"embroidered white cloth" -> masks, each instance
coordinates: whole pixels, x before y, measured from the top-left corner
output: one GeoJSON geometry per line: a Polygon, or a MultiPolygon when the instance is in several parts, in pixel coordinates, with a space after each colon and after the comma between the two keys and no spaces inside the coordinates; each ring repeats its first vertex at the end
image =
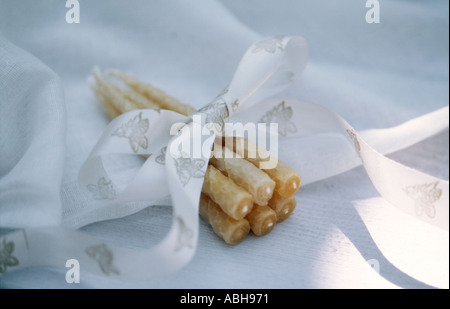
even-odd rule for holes
{"type": "MultiPolygon", "coordinates": [[[[97,220],[123,216],[140,208],[127,207],[111,212],[93,212],[78,190],[75,175],[107,123],[84,81],[94,63],[107,67],[119,67],[160,82],[162,87],[184,101],[199,107],[210,100],[229,81],[241,55],[259,36],[235,20],[223,6],[214,2],[201,6],[180,3],[172,13],[158,15],[152,12],[168,12],[170,5],[156,2],[151,4],[135,3],[140,9],[124,10],[106,3],[101,8],[90,4],[82,5],[82,22],[78,25],[67,25],[63,19],[65,10],[54,2],[48,2],[48,8],[55,7],[55,12],[44,14],[40,5],[33,12],[34,19],[14,16],[27,10],[16,7],[21,5],[4,2],[0,8],[3,32],[13,42],[24,47],[43,60],[62,77],[66,98],[67,118],[64,117],[64,103],[58,90],[58,81],[43,65],[2,39],[2,88],[1,115],[6,118],[1,128],[2,144],[6,143],[20,150],[0,153],[11,161],[2,166],[2,191],[1,218],[3,227],[19,227],[57,224],[59,213],[63,210],[63,226],[78,227],[97,220]],[[17,183],[13,176],[26,183],[19,187],[32,193],[44,183],[49,193],[41,199],[27,193],[8,197],[17,183]],[[108,19],[93,19],[101,9],[120,20],[130,22],[107,30],[108,19]],[[27,164],[37,165],[32,158],[43,159],[53,163],[43,172],[33,168],[33,174],[23,175],[27,164]],[[41,219],[32,213],[26,198],[36,201],[32,206],[51,216],[41,219]],[[39,37],[22,29],[27,27],[26,21],[34,23],[35,31],[47,34],[39,37]],[[31,104],[44,114],[32,112],[18,103],[31,104]],[[214,79],[201,77],[212,68],[217,69],[214,79]],[[22,99],[13,89],[28,89],[22,99]],[[17,129],[17,123],[29,123],[24,132],[17,129]],[[49,149],[38,134],[42,134],[54,151],[46,153],[49,149]],[[67,152],[64,170],[61,166],[63,148],[67,152]],[[62,140],[66,122],[68,129],[66,146],[62,140]],[[47,87],[35,86],[30,76],[47,87]],[[152,23],[148,23],[148,13],[155,14],[152,23]],[[61,190],[58,177],[64,171],[61,190]],[[9,144],[12,139],[23,141],[32,141],[9,144]],[[29,69],[33,74],[17,74],[29,69]],[[48,111],[62,117],[49,117],[48,111]],[[74,46],[73,42],[83,42],[83,46],[74,46]],[[58,33],[51,24],[60,25],[58,33]],[[210,16],[221,16],[219,22],[210,16]],[[161,29],[157,31],[141,31],[145,29],[161,29]],[[214,26],[205,31],[205,24],[214,26]],[[41,70],[44,78],[36,77],[41,70]],[[49,126],[54,134],[46,133],[49,126]],[[39,93],[48,99],[40,100],[39,93]],[[24,118],[23,108],[29,113],[24,118]],[[222,67],[224,60],[230,64],[222,67]],[[11,113],[11,120],[4,116],[11,113]]],[[[299,208],[293,218],[267,239],[253,239],[236,248],[224,247],[204,225],[197,255],[189,266],[171,277],[141,284],[150,287],[210,286],[214,277],[224,277],[215,287],[385,286],[448,286],[448,233],[418,223],[408,216],[398,213],[375,193],[364,172],[360,169],[306,187],[298,194],[299,208]],[[351,276],[348,269],[358,269],[370,275],[368,260],[378,259],[382,276],[351,276]],[[244,260],[256,259],[255,270],[259,268],[258,283],[254,283],[244,260]],[[267,247],[254,251],[264,241],[285,255],[267,254],[267,247]],[[405,239],[409,240],[403,249],[415,253],[414,258],[394,249],[405,239]],[[432,259],[434,266],[431,271],[423,266],[423,261],[432,259]],[[199,273],[205,262],[211,274],[199,273]],[[394,229],[401,220],[402,231],[394,229]],[[330,202],[342,207],[330,207],[330,202]],[[219,251],[210,253],[212,247],[219,251]]],[[[390,127],[445,106],[448,102],[448,81],[446,47],[431,50],[420,45],[431,42],[419,37],[402,46],[412,52],[411,60],[423,64],[411,68],[408,62],[388,62],[383,72],[364,72],[339,66],[350,60],[342,53],[362,43],[349,41],[333,51],[343,57],[329,65],[319,57],[310,63],[301,83],[292,88],[287,95],[323,104],[345,117],[377,150],[386,153],[405,147],[430,135],[425,129],[403,132],[402,138],[390,139],[392,131],[381,137],[368,129],[390,127]],[[392,75],[391,71],[398,75],[391,78],[400,88],[373,94],[373,81],[382,82],[392,75]],[[433,63],[414,53],[418,50],[433,57],[433,63]],[[412,78],[400,75],[407,69],[413,72],[412,78]],[[415,83],[421,85],[420,89],[406,87],[415,83]],[[356,78],[347,81],[341,77],[350,75],[356,78]],[[423,80],[425,74],[438,77],[423,80]],[[365,80],[367,89],[359,88],[365,80]]],[[[148,247],[163,235],[170,223],[167,210],[157,208],[148,211],[157,213],[150,218],[145,211],[115,222],[94,225],[85,229],[90,233],[120,243],[126,241],[131,248],[148,247]]],[[[33,269],[16,274],[12,273],[0,278],[2,286],[39,286],[41,276],[49,278],[48,285],[56,284],[63,274],[51,270],[33,269]]],[[[445,132],[434,139],[430,166],[437,168],[431,173],[441,178],[448,178],[448,149],[445,132]]],[[[84,284],[97,286],[119,284],[112,281],[86,275],[82,280],[84,284]]],[[[301,172],[308,182],[329,177],[330,173],[318,175],[305,164],[301,172]]],[[[423,168],[422,163],[431,155],[422,154],[419,148],[420,157],[412,160],[413,167],[423,168]]],[[[431,21],[441,18],[442,11],[429,7],[427,12],[431,21]]],[[[294,149],[289,153],[282,153],[281,158],[289,162],[299,155],[299,149],[294,149]]],[[[128,170],[137,164],[124,158],[119,169],[128,170]]],[[[352,167],[350,163],[334,162],[330,158],[323,163],[343,165],[342,171],[352,167]]],[[[396,17],[397,7],[385,7],[386,13],[396,17]]],[[[245,16],[247,6],[234,10],[235,14],[245,16]]],[[[414,17],[414,6],[402,5],[414,17]]],[[[355,63],[364,68],[363,60],[353,57],[355,63]]],[[[312,44],[311,53],[324,45],[312,44]]],[[[351,12],[358,11],[348,4],[346,8],[351,12]]],[[[434,30],[434,23],[425,24],[434,30]]],[[[228,2],[231,7],[238,5],[228,2]]]]}

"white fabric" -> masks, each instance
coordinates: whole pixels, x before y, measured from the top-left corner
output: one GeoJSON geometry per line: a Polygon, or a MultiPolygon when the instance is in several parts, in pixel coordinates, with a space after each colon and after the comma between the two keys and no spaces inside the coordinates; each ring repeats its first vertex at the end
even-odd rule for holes
{"type": "Polygon", "coordinates": [[[38,60],[0,37],[0,58],[2,62],[0,69],[0,173],[0,226],[5,227],[17,228],[35,226],[59,225],[61,221],[61,211],[60,190],[64,164],[66,116],[62,88],[59,78],[47,67],[38,60]]]}
{"type": "MultiPolygon", "coordinates": [[[[57,224],[62,205],[64,226],[78,227],[98,219],[100,215],[90,212],[86,201],[81,199],[76,183],[78,169],[108,122],[84,81],[94,64],[128,70],[164,89],[183,101],[199,107],[216,95],[228,82],[245,48],[262,35],[277,33],[293,33],[305,36],[311,48],[311,60],[300,83],[289,91],[287,95],[321,104],[341,114],[358,130],[393,126],[448,104],[448,28],[439,26],[448,22],[448,4],[441,2],[426,5],[397,2],[382,4],[382,21],[380,25],[369,25],[364,22],[365,7],[342,1],[341,5],[288,2],[249,3],[225,2],[234,14],[252,25],[254,32],[244,26],[218,2],[173,2],[81,3],[81,24],[69,25],[64,22],[65,8],[54,0],[41,5],[7,1],[0,4],[0,23],[3,34],[41,59],[62,77],[65,93],[66,120],[63,113],[64,106],[54,76],[39,63],[1,39],[2,56],[1,77],[1,140],[2,169],[0,205],[2,228],[57,224]],[[30,191],[36,186],[45,184],[49,193],[40,198],[21,194],[7,197],[15,186],[14,176],[24,180],[19,161],[44,169],[29,177],[30,191]],[[40,122],[27,121],[30,130],[19,131],[17,116],[24,110],[12,108],[13,103],[23,107],[30,103],[44,107],[28,113],[40,122]],[[33,89],[33,82],[21,76],[16,83],[13,77],[27,69],[33,69],[33,77],[48,87],[33,89]],[[23,89],[33,90],[32,101],[9,95],[23,89]],[[58,176],[62,171],[62,152],[65,147],[67,153],[61,191],[58,176]],[[7,70],[12,60],[21,61],[23,68],[14,66],[14,75],[7,70]],[[46,219],[38,218],[30,209],[45,211],[46,219]],[[65,120],[68,128],[66,146],[63,141],[65,120]],[[353,18],[338,21],[343,11],[353,18]],[[31,152],[40,159],[37,163],[28,158],[31,152]],[[22,136],[32,140],[31,144],[20,143],[22,136]],[[31,198],[33,206],[16,198],[31,198]],[[411,37],[410,33],[426,33],[431,35],[411,37]],[[15,201],[14,214],[10,215],[11,201],[15,201]],[[29,219],[21,215],[19,207],[29,214],[29,219]],[[39,90],[46,94],[47,100],[41,100],[39,90]],[[4,143],[14,151],[5,153],[4,143]],[[39,111],[53,112],[53,117],[39,111]],[[337,13],[322,12],[326,9],[337,13]],[[62,203],[57,199],[60,192],[62,203]]],[[[396,213],[373,189],[361,169],[305,187],[297,195],[299,206],[292,218],[277,227],[269,236],[259,239],[252,237],[236,248],[227,248],[205,225],[201,226],[200,247],[193,262],[177,274],[159,281],[147,282],[137,286],[159,287],[360,287],[423,286],[420,281],[440,287],[448,286],[448,234],[417,222],[402,213],[396,213]],[[363,277],[360,272],[368,273],[367,259],[380,260],[381,276],[363,277]],[[402,231],[395,229],[401,220],[402,231]]],[[[150,221],[145,211],[117,221],[92,225],[85,229],[92,234],[133,247],[147,246],[147,240],[139,242],[145,236],[155,241],[170,222],[165,211],[156,208],[148,211],[156,214],[150,221]]],[[[408,161],[413,168],[430,169],[433,175],[448,179],[448,132],[424,143],[431,149],[425,154],[417,147],[397,158],[408,161]]],[[[48,280],[48,286],[58,286],[61,273],[32,269],[0,278],[1,286],[43,286],[41,275],[48,280]]],[[[82,282],[90,286],[130,286],[87,276],[82,282]]],[[[134,162],[122,161],[122,168],[130,167],[134,162]]],[[[376,147],[385,147],[380,141],[376,147]]]]}

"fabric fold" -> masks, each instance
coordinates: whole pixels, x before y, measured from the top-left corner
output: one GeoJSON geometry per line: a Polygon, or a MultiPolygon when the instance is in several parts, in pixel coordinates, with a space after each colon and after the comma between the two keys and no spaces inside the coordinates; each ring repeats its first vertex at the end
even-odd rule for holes
{"type": "Polygon", "coordinates": [[[11,43],[4,37],[0,35],[0,178],[0,226],[10,228],[25,228],[41,226],[56,226],[61,222],[61,210],[60,189],[64,165],[64,157],[66,122],[63,88],[59,77],[50,69],[38,59],[11,43]]]}

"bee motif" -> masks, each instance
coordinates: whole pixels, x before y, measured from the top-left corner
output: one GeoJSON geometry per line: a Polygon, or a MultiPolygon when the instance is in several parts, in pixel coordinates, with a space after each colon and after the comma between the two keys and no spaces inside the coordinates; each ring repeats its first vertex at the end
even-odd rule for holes
{"type": "Polygon", "coordinates": [[[286,107],[284,100],[282,102],[266,113],[260,120],[260,122],[265,123],[278,123],[278,132],[281,136],[285,136],[289,133],[296,133],[297,131],[295,124],[290,121],[293,115],[293,111],[291,106],[286,107]]]}
{"type": "Polygon", "coordinates": [[[113,254],[111,250],[104,244],[95,245],[90,247],[85,250],[88,256],[97,261],[103,273],[108,276],[112,273],[118,275],[121,273],[118,270],[113,264],[113,254]]]}
{"type": "Polygon", "coordinates": [[[7,242],[5,237],[4,239],[3,237],[2,246],[0,246],[0,274],[5,273],[8,267],[11,267],[19,265],[19,260],[15,257],[12,255],[15,247],[13,241],[7,242]]]}
{"type": "Polygon", "coordinates": [[[436,214],[436,210],[433,204],[440,199],[442,193],[442,189],[436,188],[439,183],[437,180],[437,182],[418,185],[409,186],[403,189],[406,194],[415,201],[415,211],[418,216],[421,216],[424,212],[429,218],[434,218],[436,214]]]}
{"type": "Polygon", "coordinates": [[[198,110],[198,112],[204,114],[206,118],[205,119],[204,123],[208,126],[214,125],[219,132],[223,131],[222,130],[224,125],[224,121],[228,118],[229,114],[228,108],[225,102],[221,99],[217,101],[209,104],[198,110]]]}
{"type": "Polygon", "coordinates": [[[177,173],[179,177],[181,183],[185,186],[189,182],[191,178],[200,178],[204,177],[205,173],[202,169],[206,164],[205,160],[201,159],[194,159],[182,157],[174,159],[177,173]]]}
{"type": "Polygon", "coordinates": [[[145,135],[149,127],[149,119],[142,119],[142,111],[139,114],[125,123],[112,134],[112,136],[116,136],[126,138],[128,138],[131,147],[134,153],[137,153],[140,147],[147,150],[148,144],[148,140],[145,135]]]}
{"type": "Polygon", "coordinates": [[[283,46],[282,42],[284,38],[284,36],[277,36],[269,38],[263,40],[256,43],[254,48],[251,53],[257,53],[261,51],[265,51],[269,53],[274,53],[278,50],[283,50],[283,46]]]}
{"type": "Polygon", "coordinates": [[[232,111],[235,112],[238,108],[240,104],[239,100],[235,100],[232,104],[232,111]]]}
{"type": "Polygon", "coordinates": [[[161,153],[157,156],[155,160],[158,164],[163,165],[165,165],[165,158],[167,147],[166,145],[165,147],[161,148],[161,153]]]}
{"type": "Polygon", "coordinates": [[[98,179],[97,185],[91,184],[87,184],[87,188],[92,194],[93,192],[93,198],[97,200],[102,200],[107,199],[111,200],[115,199],[116,195],[116,193],[111,181],[109,179],[109,181],[104,177],[102,177],[98,179]]]}

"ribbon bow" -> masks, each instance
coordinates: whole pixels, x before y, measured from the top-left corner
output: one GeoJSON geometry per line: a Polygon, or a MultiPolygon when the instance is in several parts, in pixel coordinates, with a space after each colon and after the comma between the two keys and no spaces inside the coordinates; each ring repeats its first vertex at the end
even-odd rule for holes
{"type": "Polygon", "coordinates": [[[162,242],[156,247],[153,259],[159,259],[154,271],[163,273],[181,267],[190,261],[195,252],[198,235],[198,207],[203,180],[216,134],[223,132],[224,124],[242,104],[251,105],[250,97],[258,90],[260,96],[266,97],[276,93],[287,87],[303,70],[307,62],[308,54],[306,41],[301,37],[288,37],[278,36],[265,39],[251,46],[244,55],[229,86],[218,97],[189,117],[184,116],[172,111],[138,110],[129,112],[114,119],[109,125],[80,170],[79,181],[95,201],[96,207],[110,207],[114,204],[121,204],[134,201],[146,201],[153,204],[167,195],[171,196],[173,207],[173,222],[171,230],[162,242]],[[124,188],[120,189],[104,167],[103,160],[107,154],[123,154],[150,155],[132,181],[124,188]],[[203,125],[214,124],[215,130],[203,131],[199,143],[193,146],[192,155],[179,151],[180,145],[191,143],[191,133],[196,125],[203,125]],[[168,266],[166,270],[162,265],[168,266]]]}

